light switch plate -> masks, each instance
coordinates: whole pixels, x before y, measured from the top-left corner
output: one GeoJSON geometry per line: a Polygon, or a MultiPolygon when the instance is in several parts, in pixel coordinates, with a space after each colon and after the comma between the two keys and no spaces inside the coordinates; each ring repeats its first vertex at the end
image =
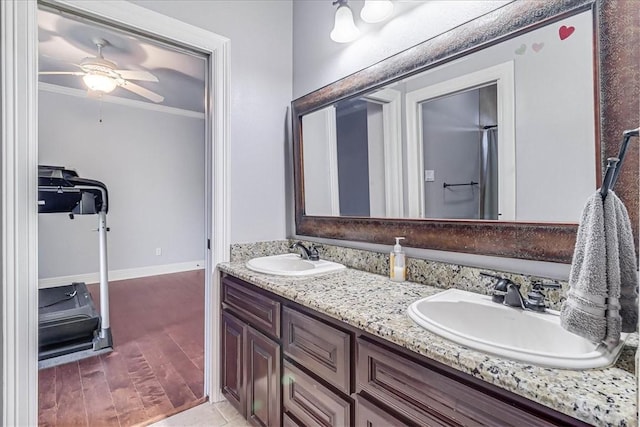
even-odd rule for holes
{"type": "Polygon", "coordinates": [[[425,182],[431,182],[435,181],[435,171],[433,170],[425,170],[424,173],[425,182]]]}

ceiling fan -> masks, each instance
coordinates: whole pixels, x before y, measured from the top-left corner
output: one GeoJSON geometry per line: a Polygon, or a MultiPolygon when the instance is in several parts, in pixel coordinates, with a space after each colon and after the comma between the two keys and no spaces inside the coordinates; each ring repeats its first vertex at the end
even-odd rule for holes
{"type": "Polygon", "coordinates": [[[117,65],[112,61],[108,60],[103,57],[102,50],[104,46],[108,45],[108,42],[104,40],[95,40],[97,51],[97,57],[87,57],[81,60],[79,64],[73,64],[83,71],[45,71],[38,73],[41,75],[67,75],[82,76],[83,81],[87,87],[90,96],[100,96],[106,93],[112,92],[116,87],[120,87],[159,104],[165,97],[129,81],[134,80],[158,82],[158,78],[149,72],[137,70],[128,70],[116,69],[117,65]]]}

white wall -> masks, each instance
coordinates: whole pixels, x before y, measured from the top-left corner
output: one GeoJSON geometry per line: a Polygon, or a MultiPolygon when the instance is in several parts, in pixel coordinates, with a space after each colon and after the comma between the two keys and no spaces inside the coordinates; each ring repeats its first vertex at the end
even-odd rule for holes
{"type": "Polygon", "coordinates": [[[230,114],[231,176],[231,243],[279,239],[286,238],[285,177],[286,116],[292,97],[292,1],[259,1],[133,0],[136,4],[224,36],[231,40],[230,57],[230,88],[231,110],[230,114]]]}
{"type": "MultiPolygon", "coordinates": [[[[157,111],[144,110],[90,99],[42,91],[39,91],[39,164],[62,166],[76,170],[80,177],[98,180],[106,184],[109,194],[109,208],[107,223],[111,230],[108,234],[109,270],[121,270],[205,260],[204,195],[205,172],[204,153],[204,119],[180,116],[157,111]],[[162,248],[161,257],[155,254],[155,248],[162,248]]],[[[41,279],[99,272],[99,253],[96,215],[76,215],[74,221],[61,214],[39,214],[39,275],[41,279]]]]}
{"type": "Polygon", "coordinates": [[[357,71],[483,14],[502,6],[511,1],[450,1],[394,1],[395,10],[393,19],[379,24],[365,24],[358,17],[365,0],[350,0],[349,4],[356,18],[356,23],[362,32],[361,38],[351,43],[341,44],[333,42],[329,36],[333,22],[336,7],[328,1],[293,1],[293,97],[298,98],[357,71]]]}

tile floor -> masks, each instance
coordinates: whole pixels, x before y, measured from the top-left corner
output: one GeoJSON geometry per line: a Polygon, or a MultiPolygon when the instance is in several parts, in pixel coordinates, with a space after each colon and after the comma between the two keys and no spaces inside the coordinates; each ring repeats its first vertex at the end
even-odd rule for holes
{"type": "Polygon", "coordinates": [[[211,404],[207,402],[150,425],[150,427],[225,427],[249,427],[249,425],[230,403],[226,401],[211,404]]]}

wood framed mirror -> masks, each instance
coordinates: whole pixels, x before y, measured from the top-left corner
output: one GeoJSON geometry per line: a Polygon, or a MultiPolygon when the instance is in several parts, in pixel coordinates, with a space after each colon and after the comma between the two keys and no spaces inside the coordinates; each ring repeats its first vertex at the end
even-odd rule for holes
{"type": "MultiPolygon", "coordinates": [[[[637,6],[633,1],[579,0],[549,0],[543,2],[515,1],[302,97],[292,101],[295,211],[296,235],[385,244],[392,244],[394,236],[406,236],[405,245],[410,247],[563,263],[571,263],[580,210],[586,198],[600,186],[607,157],[617,157],[621,143],[623,130],[639,127],[640,76],[634,47],[640,45],[640,21],[637,6]],[[541,127],[552,127],[569,117],[576,122],[583,135],[590,135],[585,159],[592,159],[584,171],[576,168],[574,152],[559,148],[548,153],[528,168],[552,178],[534,188],[542,199],[531,204],[552,211],[556,204],[579,193],[580,207],[573,206],[568,215],[546,218],[542,209],[537,217],[511,213],[522,209],[512,200],[533,201],[533,193],[515,193],[516,182],[499,187],[501,196],[507,203],[499,206],[497,216],[445,217],[438,213],[425,217],[424,201],[407,202],[406,195],[414,185],[421,196],[434,179],[434,172],[404,142],[394,161],[405,168],[397,177],[378,184],[387,187],[387,215],[383,215],[385,200],[378,201],[381,210],[374,210],[373,195],[368,198],[371,208],[364,214],[355,211],[344,214],[334,206],[347,204],[334,193],[327,204],[329,212],[311,206],[312,175],[338,188],[332,177],[325,174],[326,166],[315,171],[305,158],[318,157],[311,145],[319,133],[312,131],[313,118],[325,109],[339,112],[326,117],[339,117],[341,110],[358,110],[354,101],[371,100],[381,103],[390,88],[427,74],[435,75],[444,68],[449,72],[475,55],[505,46],[516,69],[524,57],[541,59],[541,53],[550,53],[572,34],[574,19],[582,19],[580,28],[586,29],[590,62],[588,93],[590,112],[586,119],[572,114],[571,107],[586,105],[569,92],[551,103],[566,107],[566,114],[557,114],[553,123],[537,123],[541,127]],[[394,184],[404,197],[389,197],[394,184]],[[562,179],[554,179],[555,169],[563,169],[562,179]],[[577,190],[582,174],[588,185],[577,190]],[[411,172],[419,178],[408,183],[411,172]],[[543,159],[555,159],[555,166],[543,159]],[[564,187],[565,193],[553,193],[564,187]],[[409,166],[418,157],[417,165],[409,166]],[[505,197],[513,191],[511,199],[505,197]]],[[[632,140],[614,190],[627,206],[638,247],[639,170],[637,141],[632,140]]],[[[504,108],[498,108],[504,142],[511,138],[515,147],[523,147],[530,131],[524,132],[527,110],[536,100],[530,95],[524,107],[515,105],[511,123],[505,118],[504,108]]],[[[438,186],[439,197],[453,195],[450,182],[438,186]]],[[[548,139],[558,142],[572,138],[561,132],[551,138],[538,136],[537,141],[548,139]]],[[[420,91],[402,94],[403,114],[409,109],[407,100],[420,91]]],[[[403,134],[411,134],[414,128],[401,117],[403,134]]],[[[479,184],[471,178],[465,191],[471,192],[479,184]]],[[[467,85],[474,88],[487,86],[476,82],[467,85]]],[[[392,168],[383,170],[387,177],[393,175],[392,168]]],[[[526,99],[521,93],[516,92],[513,98],[526,99]]],[[[514,155],[515,163],[524,164],[523,160],[514,155]]],[[[527,156],[535,157],[535,146],[527,156]]],[[[516,82],[525,78],[515,74],[516,82]]],[[[451,93],[464,92],[454,88],[451,93]]]]}

